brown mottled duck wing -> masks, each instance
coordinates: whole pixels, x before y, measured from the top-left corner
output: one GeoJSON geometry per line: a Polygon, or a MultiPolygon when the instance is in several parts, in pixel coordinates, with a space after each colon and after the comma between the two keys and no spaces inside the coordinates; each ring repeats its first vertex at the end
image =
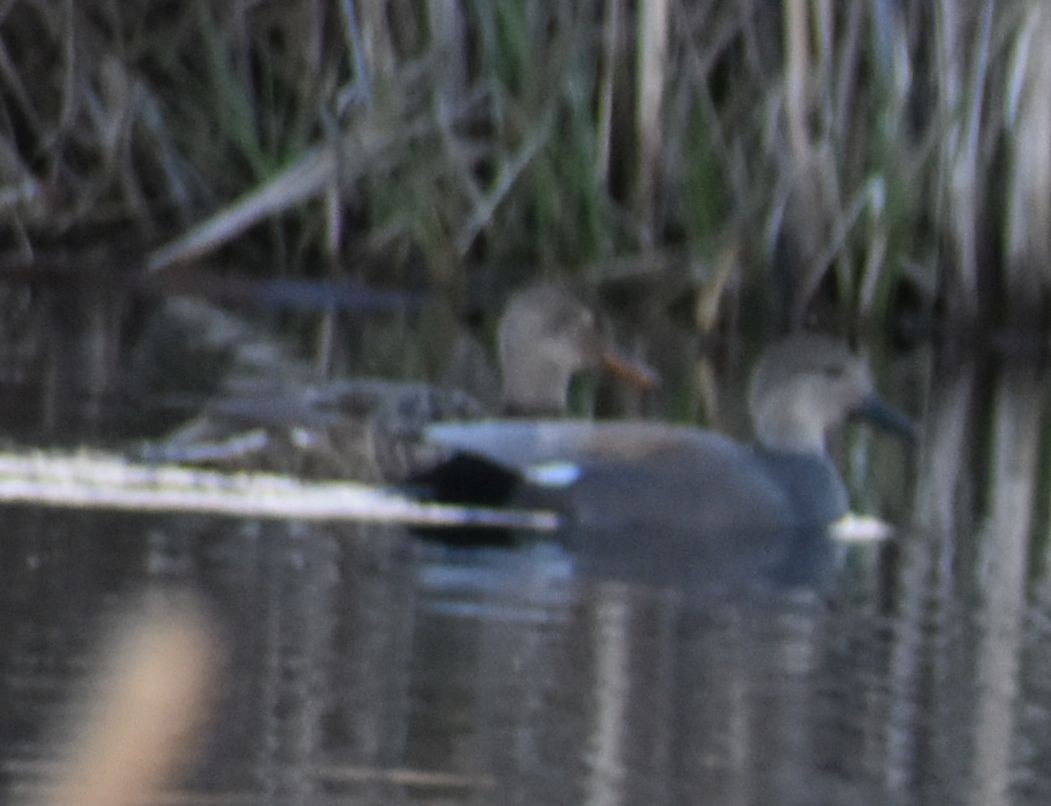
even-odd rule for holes
{"type": "Polygon", "coordinates": [[[304,387],[267,396],[225,398],[214,402],[207,411],[143,452],[149,460],[187,463],[228,468],[289,472],[317,478],[346,478],[368,482],[400,481],[447,458],[448,452],[423,440],[423,429],[435,420],[452,417],[478,417],[481,407],[465,394],[420,383],[406,383],[377,380],[354,380],[304,387]]]}

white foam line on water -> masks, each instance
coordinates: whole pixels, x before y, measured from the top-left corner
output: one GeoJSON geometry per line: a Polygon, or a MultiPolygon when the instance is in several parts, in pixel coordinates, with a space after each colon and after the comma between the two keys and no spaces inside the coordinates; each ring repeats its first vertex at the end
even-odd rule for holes
{"type": "Polygon", "coordinates": [[[0,502],[34,504],[68,508],[105,509],[151,512],[191,512],[246,517],[323,521],[344,520],[378,523],[431,526],[471,526],[552,531],[561,525],[558,516],[550,512],[480,508],[420,502],[391,489],[350,482],[303,482],[291,477],[271,474],[239,473],[229,474],[169,465],[138,465],[108,454],[72,453],[68,454],[0,452],[0,502]]]}

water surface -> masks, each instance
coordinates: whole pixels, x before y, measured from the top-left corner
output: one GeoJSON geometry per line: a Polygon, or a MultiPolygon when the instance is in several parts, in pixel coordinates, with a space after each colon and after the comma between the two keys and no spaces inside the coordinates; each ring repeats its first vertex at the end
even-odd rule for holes
{"type": "Polygon", "coordinates": [[[885,361],[882,388],[923,421],[923,439],[915,453],[857,430],[837,445],[857,509],[897,524],[896,537],[880,544],[834,545],[825,574],[740,592],[579,568],[571,551],[543,540],[512,549],[459,550],[391,529],[50,511],[18,506],[0,509],[0,709],[0,774],[9,802],[33,794],[54,777],[62,751],[60,726],[76,719],[98,663],[100,626],[110,615],[191,592],[205,602],[227,656],[210,722],[198,737],[199,759],[163,802],[236,804],[509,803],[671,804],[1044,803],[1051,794],[1050,586],[1047,578],[1046,377],[1026,363],[1000,362],[998,369],[940,365],[923,351],[904,360],[885,361]]]}

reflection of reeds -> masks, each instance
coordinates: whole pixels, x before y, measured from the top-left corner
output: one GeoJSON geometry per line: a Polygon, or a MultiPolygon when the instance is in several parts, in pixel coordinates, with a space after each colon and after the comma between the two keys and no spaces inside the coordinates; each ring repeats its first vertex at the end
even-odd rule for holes
{"type": "Polygon", "coordinates": [[[1042,408],[1040,389],[1035,371],[1031,369],[1006,373],[995,400],[992,447],[990,498],[985,526],[980,535],[980,588],[984,601],[982,629],[977,649],[978,700],[975,713],[975,803],[1007,802],[1013,781],[1012,740],[1016,732],[1017,701],[1021,687],[1020,672],[1031,532],[1036,501],[1042,408]]]}
{"type": "Polygon", "coordinates": [[[199,742],[201,729],[213,694],[217,647],[213,634],[199,609],[190,603],[165,601],[164,608],[148,608],[146,613],[132,616],[118,626],[106,645],[107,670],[92,688],[96,698],[88,705],[88,721],[74,729],[70,755],[54,788],[32,803],[47,806],[130,806],[155,799],[189,758],[199,742]]]}
{"type": "Polygon", "coordinates": [[[1015,310],[1036,310],[1048,293],[1047,259],[1051,250],[1050,13],[1044,3],[1004,0],[998,3],[903,2],[626,2],[615,0],[568,4],[513,0],[405,3],[170,4],[147,0],[95,10],[83,4],[12,3],[3,16],[0,87],[7,112],[0,120],[0,211],[21,260],[67,233],[134,233],[156,267],[240,240],[244,257],[261,256],[267,266],[307,272],[319,256],[352,257],[359,272],[394,280],[422,263],[431,276],[459,283],[466,267],[507,264],[565,268],[681,245],[692,255],[735,254],[740,260],[728,286],[752,284],[805,320],[817,301],[830,301],[843,319],[884,316],[904,282],[928,305],[940,300],[947,315],[963,321],[1000,308],[1000,294],[1015,310]]]}
{"type": "MultiPolygon", "coordinates": [[[[943,537],[948,542],[946,553],[951,556],[957,527],[958,498],[967,496],[961,486],[971,483],[969,468],[971,449],[969,430],[971,421],[974,387],[974,367],[968,365],[954,372],[950,377],[938,378],[932,390],[933,397],[929,416],[924,419],[928,425],[924,440],[924,451],[918,474],[916,488],[915,519],[918,527],[943,537]]],[[[968,529],[972,525],[968,520],[963,529],[968,529]]]]}

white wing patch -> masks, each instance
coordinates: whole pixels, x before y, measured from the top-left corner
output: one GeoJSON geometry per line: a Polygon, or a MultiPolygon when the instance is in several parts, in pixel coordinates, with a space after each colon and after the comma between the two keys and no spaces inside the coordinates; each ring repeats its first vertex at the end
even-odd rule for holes
{"type": "Polygon", "coordinates": [[[532,466],[526,469],[523,475],[526,480],[538,486],[554,488],[566,488],[577,482],[581,475],[581,468],[578,464],[567,461],[558,461],[532,466]]]}

